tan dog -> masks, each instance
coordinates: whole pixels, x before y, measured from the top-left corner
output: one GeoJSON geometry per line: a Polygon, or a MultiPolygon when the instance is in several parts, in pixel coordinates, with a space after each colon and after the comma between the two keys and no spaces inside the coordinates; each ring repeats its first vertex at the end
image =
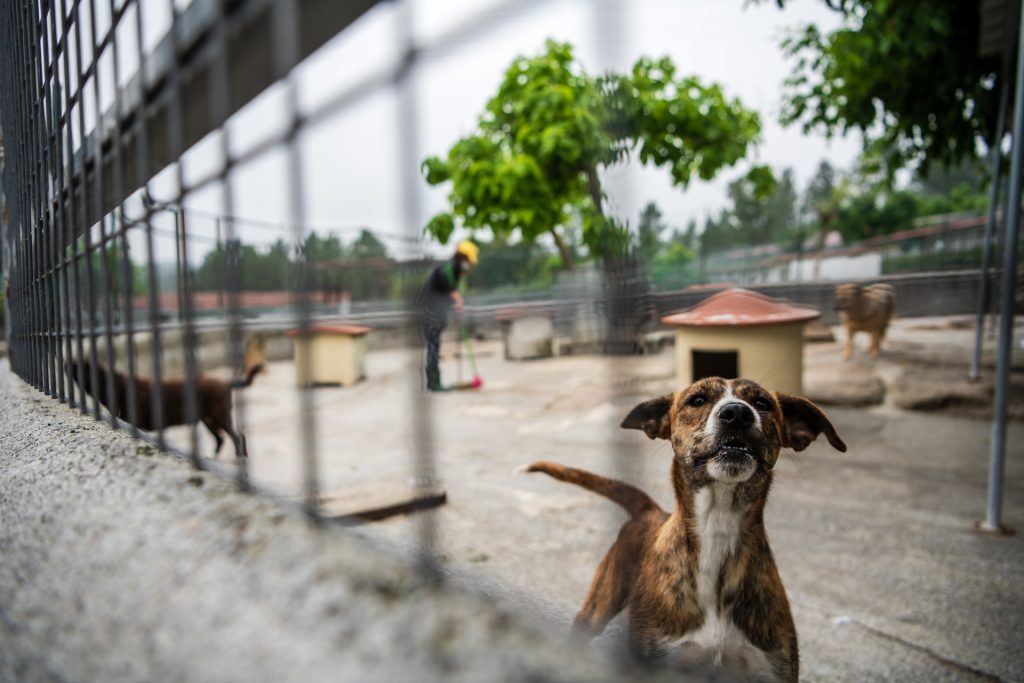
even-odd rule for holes
{"type": "Polygon", "coordinates": [[[669,439],[675,452],[670,475],[677,503],[672,515],[660,508],[647,494],[628,484],[550,462],[535,462],[526,469],[587,488],[622,505],[631,516],[601,562],[573,626],[573,632],[589,637],[599,634],[616,614],[628,606],[630,648],[644,660],[661,660],[674,667],[710,667],[756,681],[797,681],[799,660],[796,633],[785,593],[767,539],[762,515],[781,448],[805,449],[822,432],[836,450],[847,450],[825,414],[805,398],[769,392],[750,380],[705,378],[685,390],[641,403],[623,420],[621,427],[642,430],[651,438],[669,439]]]}
{"type": "Polygon", "coordinates": [[[846,283],[836,287],[836,309],[840,311],[841,320],[846,329],[847,337],[843,355],[844,359],[851,359],[854,348],[853,340],[855,332],[862,331],[868,332],[872,338],[868,353],[873,357],[877,357],[894,309],[895,295],[893,287],[887,284],[875,284],[864,287],[856,283],[846,283]]]}

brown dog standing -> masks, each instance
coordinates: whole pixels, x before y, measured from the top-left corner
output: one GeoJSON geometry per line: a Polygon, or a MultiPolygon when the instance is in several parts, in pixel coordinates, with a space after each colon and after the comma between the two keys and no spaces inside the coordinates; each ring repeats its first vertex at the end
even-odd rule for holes
{"type": "Polygon", "coordinates": [[[671,475],[676,501],[674,513],[663,511],[647,494],[625,483],[549,462],[535,462],[527,468],[592,490],[622,505],[631,516],[597,569],[586,598],[574,622],[573,631],[589,637],[599,634],[613,617],[628,605],[630,641],[634,653],[645,659],[661,659],[673,666],[714,667],[756,681],[797,681],[799,663],[796,633],[786,596],[766,537],[763,514],[776,462],[782,447],[803,450],[822,433],[837,450],[847,450],[825,414],[805,398],[768,392],[753,381],[707,378],[682,391],[644,402],[632,410],[621,426],[644,431],[650,437],[670,440],[674,453],[671,475]]]}
{"type": "MultiPolygon", "coordinates": [[[[216,442],[215,453],[219,453],[224,441],[222,434],[231,439],[237,455],[241,453],[244,436],[234,430],[231,416],[232,400],[232,390],[250,386],[256,375],[264,370],[265,364],[261,362],[248,368],[244,379],[232,382],[204,375],[196,377],[196,420],[201,421],[212,434],[216,442]]],[[[119,418],[128,420],[128,377],[120,372],[113,372],[114,394],[114,406],[109,405],[107,368],[96,362],[99,392],[94,392],[87,386],[82,388],[119,418]]],[[[179,379],[161,381],[161,406],[163,414],[163,428],[188,424],[185,413],[185,401],[186,381],[179,379]]],[[[159,427],[153,421],[152,402],[155,391],[152,380],[137,378],[135,384],[137,426],[142,430],[153,431],[159,427]]],[[[77,382],[80,367],[88,386],[91,377],[91,361],[68,361],[68,375],[77,382]]]]}

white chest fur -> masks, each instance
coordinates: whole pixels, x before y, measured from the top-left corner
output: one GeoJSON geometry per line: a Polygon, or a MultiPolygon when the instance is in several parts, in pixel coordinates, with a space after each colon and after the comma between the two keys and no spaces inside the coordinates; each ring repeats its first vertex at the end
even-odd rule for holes
{"type": "Polygon", "coordinates": [[[694,497],[694,528],[699,539],[699,552],[697,586],[697,599],[704,615],[703,623],[699,628],[665,644],[669,651],[678,650],[688,662],[700,665],[726,669],[755,680],[775,680],[774,671],[765,653],[752,645],[746,637],[719,608],[719,582],[723,565],[738,548],[740,529],[740,514],[733,509],[734,484],[717,483],[701,488],[694,497]]]}

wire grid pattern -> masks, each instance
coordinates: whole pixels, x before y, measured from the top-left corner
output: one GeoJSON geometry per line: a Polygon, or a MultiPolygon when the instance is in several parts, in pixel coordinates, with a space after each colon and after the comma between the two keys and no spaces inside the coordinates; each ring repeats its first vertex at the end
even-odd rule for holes
{"type": "MultiPolygon", "coordinates": [[[[397,131],[403,218],[408,232],[390,237],[410,243],[420,242],[417,103],[410,75],[428,47],[414,45],[409,3],[398,6],[399,61],[341,90],[310,111],[299,111],[295,69],[312,48],[301,39],[306,0],[197,0],[182,10],[174,0],[21,0],[5,3],[0,13],[0,41],[4,64],[0,105],[7,146],[5,185],[9,209],[2,266],[7,279],[10,354],[14,371],[40,391],[191,461],[193,465],[234,477],[240,490],[252,490],[243,435],[234,469],[201,457],[197,428],[199,407],[196,314],[189,252],[202,237],[189,232],[187,198],[210,187],[218,189],[227,255],[223,276],[229,364],[237,374],[242,365],[244,340],[236,216],[238,205],[235,171],[283,149],[287,159],[289,221],[295,246],[305,239],[303,131],[382,90],[393,88],[399,101],[397,131]],[[233,149],[229,120],[239,107],[230,94],[252,85],[240,84],[232,48],[247,18],[259,11],[269,18],[267,41],[273,84],[283,85],[287,116],[284,128],[239,151],[233,149]],[[190,436],[187,448],[175,448],[165,440],[163,392],[145,389],[160,386],[166,375],[164,337],[170,329],[181,335],[184,358],[184,420],[190,436]],[[186,176],[182,158],[198,138],[194,122],[197,108],[208,108],[209,131],[217,133],[220,163],[198,175],[186,176]],[[157,242],[173,237],[180,312],[177,326],[161,319],[157,242]],[[143,236],[146,306],[133,306],[133,270],[130,239],[143,236]],[[146,16],[159,2],[170,15],[170,28],[155,49],[146,49],[146,16]],[[156,202],[149,191],[154,175],[171,167],[177,192],[156,202]],[[124,344],[123,387],[109,371],[102,387],[98,364],[115,369],[118,344],[124,344]],[[138,335],[147,335],[152,364],[138,368],[135,351],[138,335]],[[138,416],[138,392],[146,391],[151,416],[138,416]],[[157,215],[174,215],[174,230],[159,227],[157,215]],[[125,52],[134,52],[135,70],[124,74],[125,52]],[[190,100],[198,82],[206,85],[201,100],[190,100]],[[103,80],[103,64],[112,64],[112,75],[103,80]],[[204,78],[195,77],[199,54],[204,78]],[[124,409],[102,411],[103,404],[124,409]],[[88,365],[71,361],[92,358],[88,365]]],[[[422,396],[419,377],[408,378],[414,438],[411,466],[416,486],[424,492],[437,483],[430,405],[422,396]]],[[[311,390],[301,391],[299,405],[304,508],[313,522],[320,523],[317,428],[311,390]]],[[[438,39],[440,45],[455,45],[507,17],[544,3],[508,1],[483,10],[438,39]]],[[[300,329],[311,325],[309,264],[300,256],[291,291],[291,322],[300,329]]],[[[436,516],[429,511],[418,514],[418,566],[435,575],[436,516]]],[[[621,283],[604,287],[604,309],[631,310],[639,293],[621,283]]],[[[235,392],[237,430],[245,434],[244,392],[235,392]]],[[[410,348],[419,349],[417,316],[406,314],[410,348]]],[[[619,442],[614,431],[609,441],[614,471],[623,471],[619,442]]],[[[377,2],[349,2],[352,19],[377,2]]],[[[611,385],[629,383],[609,364],[611,385]]],[[[629,346],[631,339],[611,334],[609,343],[629,346]]]]}
{"type": "MultiPolygon", "coordinates": [[[[8,152],[5,176],[9,214],[4,250],[12,367],[25,380],[47,394],[191,460],[197,468],[219,468],[200,456],[197,427],[199,369],[189,250],[188,212],[183,208],[189,195],[212,185],[220,188],[222,216],[234,216],[236,203],[232,171],[280,147],[287,153],[289,221],[294,245],[304,240],[302,146],[295,141],[308,122],[299,116],[293,69],[301,60],[297,1],[232,3],[199,1],[183,10],[172,0],[165,2],[171,25],[160,47],[171,49],[157,74],[145,45],[144,15],[157,4],[135,0],[44,0],[6,3],[0,15],[4,59],[2,109],[8,152]],[[248,13],[262,9],[269,19],[272,68],[286,89],[288,123],[282,131],[241,155],[232,155],[229,94],[234,87],[229,42],[248,13]],[[164,436],[163,391],[146,391],[149,401],[136,400],[144,381],[158,387],[164,378],[162,338],[169,327],[161,318],[155,238],[163,233],[174,238],[184,358],[184,420],[192,435],[187,449],[171,449],[164,436]],[[202,102],[218,133],[221,163],[207,175],[187,185],[181,157],[187,152],[189,105],[182,94],[191,53],[207,53],[207,91],[202,102]],[[157,203],[149,195],[154,147],[164,149],[176,176],[177,195],[157,203]],[[134,307],[129,236],[143,233],[147,304],[143,312],[134,307]],[[136,367],[135,338],[142,331],[149,332],[151,367],[136,367]],[[205,20],[205,31],[198,42],[183,43],[196,16],[205,20]],[[175,230],[169,231],[153,224],[157,212],[174,212],[175,230]],[[151,434],[140,430],[139,406],[148,404],[153,414],[142,420],[157,426],[151,434]],[[125,50],[134,50],[137,69],[133,74],[122,74],[125,50]],[[126,199],[141,192],[143,211],[132,216],[126,199]],[[99,366],[123,371],[123,386],[112,371],[102,387],[99,366]],[[128,351],[118,369],[114,350],[122,342],[128,351]],[[159,131],[151,130],[161,110],[165,118],[159,131]],[[71,363],[84,357],[100,363],[71,363]],[[119,408],[103,412],[102,404],[119,408]],[[104,80],[104,66],[113,66],[104,80]]],[[[300,392],[304,509],[319,522],[316,427],[310,390],[300,392]]],[[[229,254],[223,276],[230,366],[239,370],[243,356],[243,328],[239,305],[238,254],[229,254]]],[[[307,263],[298,257],[291,299],[292,321],[297,328],[310,326],[307,263]]],[[[423,447],[416,450],[418,473],[433,473],[429,419],[420,419],[423,447]]],[[[324,117],[352,104],[368,89],[365,83],[314,112],[311,118],[324,117]]],[[[233,473],[241,490],[250,489],[244,437],[233,473]]],[[[236,393],[238,431],[244,435],[245,415],[243,393],[236,393]]],[[[226,244],[237,245],[234,220],[224,220],[226,244]]],[[[380,78],[374,85],[401,85],[404,73],[380,78]]]]}

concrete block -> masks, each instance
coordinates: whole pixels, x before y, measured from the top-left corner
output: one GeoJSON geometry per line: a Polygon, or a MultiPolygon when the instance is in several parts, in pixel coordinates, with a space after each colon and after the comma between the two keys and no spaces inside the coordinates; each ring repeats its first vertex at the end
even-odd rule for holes
{"type": "Polygon", "coordinates": [[[505,357],[512,360],[548,357],[553,356],[554,329],[550,317],[542,315],[527,315],[510,321],[505,338],[505,357]]]}

